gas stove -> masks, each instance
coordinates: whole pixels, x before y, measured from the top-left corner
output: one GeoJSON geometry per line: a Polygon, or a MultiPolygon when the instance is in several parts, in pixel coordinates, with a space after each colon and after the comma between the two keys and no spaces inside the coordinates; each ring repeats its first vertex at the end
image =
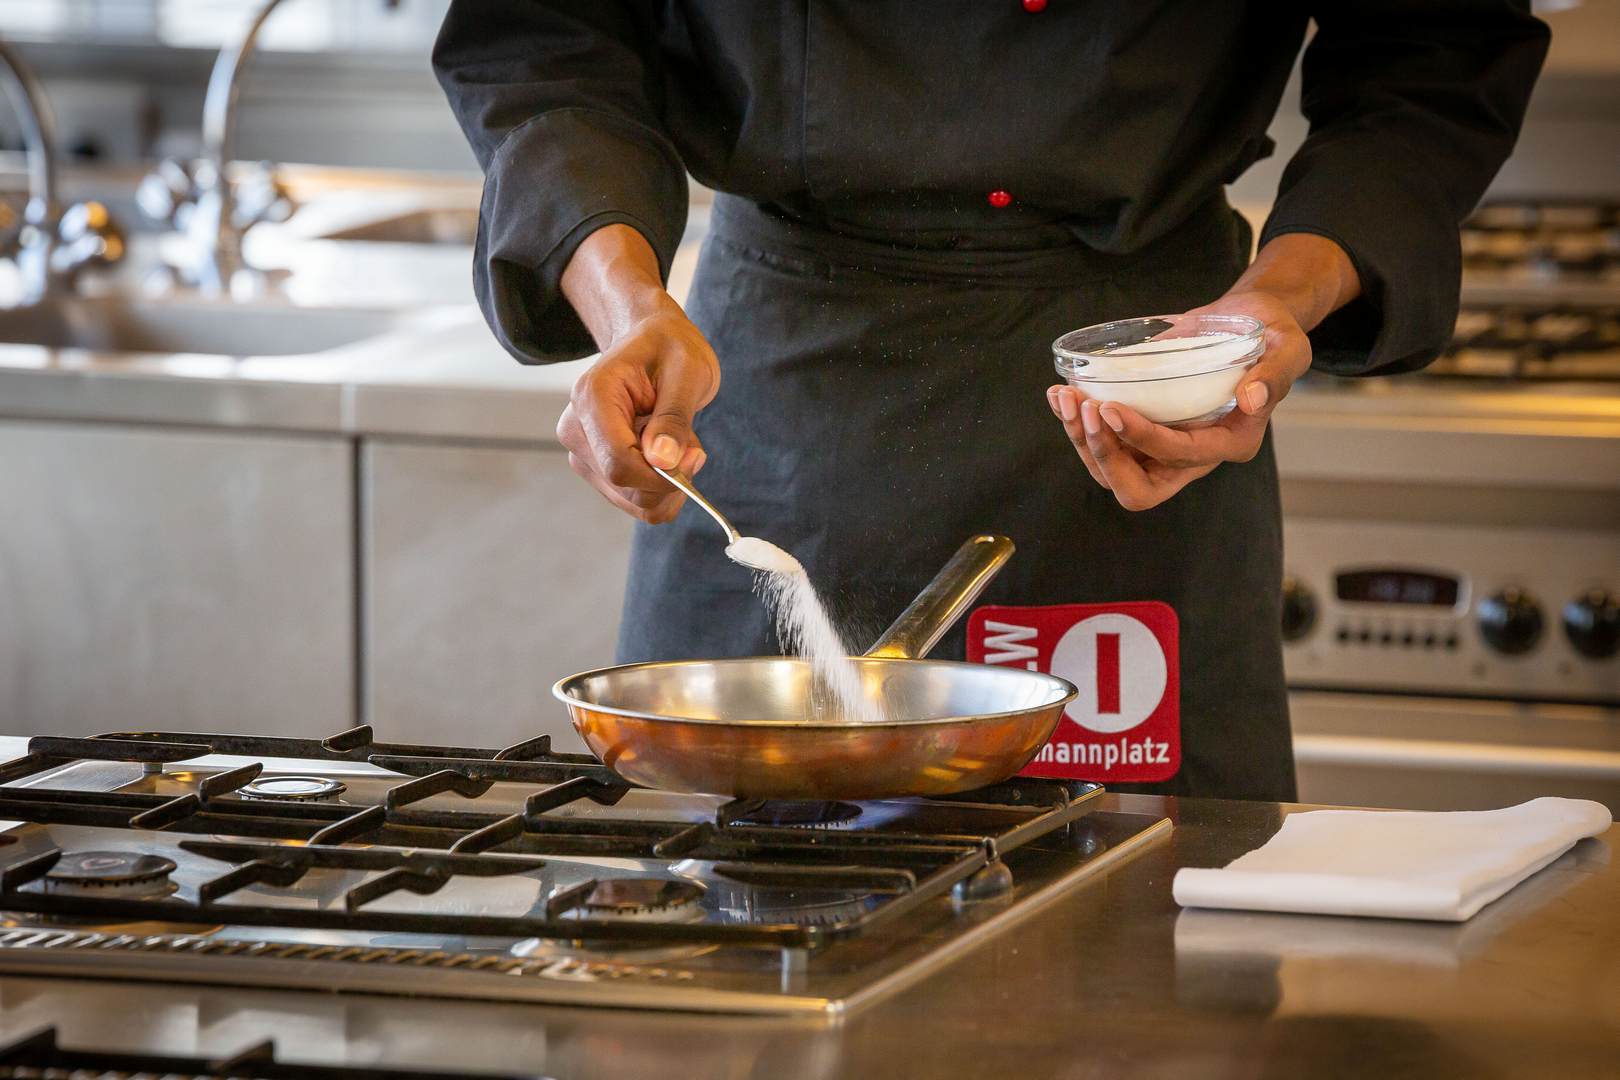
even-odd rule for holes
{"type": "Polygon", "coordinates": [[[1620,381],[1620,285],[1615,286],[1616,303],[1580,305],[1547,301],[1461,308],[1451,343],[1426,373],[1430,375],[1479,377],[1525,381],[1620,381]]]}
{"type": "Polygon", "coordinates": [[[1460,229],[1464,269],[1461,310],[1451,344],[1425,375],[1520,381],[1620,381],[1620,204],[1555,200],[1521,200],[1483,205],[1460,229]]]}
{"type": "Polygon", "coordinates": [[[1461,227],[1461,244],[1465,272],[1476,281],[1500,284],[1552,284],[1620,286],[1620,203],[1555,199],[1524,199],[1489,203],[1480,207],[1461,227]]]}
{"type": "Polygon", "coordinates": [[[950,799],[907,798],[854,803],[781,803],[662,792],[626,784],[591,756],[554,752],[544,737],[497,750],[381,743],[363,726],[323,740],[194,733],[124,733],[88,738],[34,737],[26,755],[0,766],[0,898],[0,972],[724,1012],[841,1015],[923,978],[957,955],[1169,830],[1168,820],[1096,810],[1099,785],[1023,778],[950,799]]]}

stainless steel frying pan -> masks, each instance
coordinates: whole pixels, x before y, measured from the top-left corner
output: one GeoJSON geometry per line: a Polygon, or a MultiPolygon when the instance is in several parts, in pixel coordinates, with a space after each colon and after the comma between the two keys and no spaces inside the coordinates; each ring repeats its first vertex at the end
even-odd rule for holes
{"type": "Polygon", "coordinates": [[[573,724],[594,754],[626,780],[666,790],[755,798],[829,800],[957,793],[998,782],[1021,770],[1047,740],[1077,689],[1062,678],[1016,668],[920,659],[963,613],[1014,552],[1013,543],[1005,537],[986,535],[971,538],[857,664],[870,694],[881,695],[890,719],[880,723],[846,722],[815,709],[810,664],[802,659],[777,657],[642,663],[589,671],[558,681],[553,692],[568,707],[573,724]]]}

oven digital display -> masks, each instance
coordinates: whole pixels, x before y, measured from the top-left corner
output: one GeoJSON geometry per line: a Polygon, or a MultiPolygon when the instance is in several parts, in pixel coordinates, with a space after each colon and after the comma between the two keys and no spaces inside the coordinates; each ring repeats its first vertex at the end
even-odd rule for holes
{"type": "Polygon", "coordinates": [[[1335,588],[1337,598],[1344,602],[1416,605],[1454,608],[1460,595],[1460,582],[1456,578],[1419,571],[1388,568],[1343,572],[1336,575],[1335,588]]]}

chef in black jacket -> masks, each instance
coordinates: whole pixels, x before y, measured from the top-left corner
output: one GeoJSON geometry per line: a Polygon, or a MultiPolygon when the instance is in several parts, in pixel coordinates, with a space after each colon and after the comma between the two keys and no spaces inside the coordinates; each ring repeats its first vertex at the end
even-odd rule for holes
{"type": "MultiPolygon", "coordinates": [[[[1125,0],[821,0],[787,3],[464,0],[452,4],[434,51],[435,70],[486,173],[474,267],[477,297],[500,343],[525,364],[602,355],[580,380],[557,430],[577,473],[638,520],[620,643],[620,660],[759,654],[776,648],[765,612],[712,527],[646,465],[685,467],[740,528],[792,550],[855,623],[881,626],[972,532],[1012,535],[1020,551],[985,599],[1010,605],[1155,599],[1173,606],[1179,619],[1183,767],[1160,791],[1288,800],[1294,787],[1279,638],[1280,514],[1268,416],[1308,367],[1347,376],[1419,369],[1449,340],[1460,277],[1458,228],[1511,148],[1549,37],[1523,4],[1497,0],[1151,4],[1125,0]],[[1267,324],[1267,352],[1239,389],[1239,408],[1213,428],[1179,432],[1053,386],[1049,343],[1064,331],[1102,320],[1198,308],[1255,315],[1267,324]],[[1309,137],[1288,165],[1252,264],[1250,232],[1222,189],[1273,148],[1265,133],[1313,16],[1318,26],[1302,68],[1309,137]],[[685,311],[663,289],[688,212],[687,172],[719,194],[685,311]]],[[[963,655],[960,628],[935,653],[963,655]]]]}

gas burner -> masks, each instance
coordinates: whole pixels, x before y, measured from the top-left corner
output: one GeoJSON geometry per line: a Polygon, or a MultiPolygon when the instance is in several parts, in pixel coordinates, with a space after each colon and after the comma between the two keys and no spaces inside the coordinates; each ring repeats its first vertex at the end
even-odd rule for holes
{"type": "Polygon", "coordinates": [[[862,812],[862,808],[855,803],[819,801],[772,801],[762,802],[745,810],[731,820],[731,824],[786,827],[831,828],[848,827],[862,812]]]}
{"type": "Polygon", "coordinates": [[[876,899],[873,893],[763,888],[739,891],[721,903],[721,911],[740,922],[803,925],[832,925],[862,916],[873,907],[876,899]]]}
{"type": "Polygon", "coordinates": [[[243,799],[308,802],[333,801],[346,790],[346,784],[325,777],[298,775],[282,775],[278,776],[262,776],[242,786],[238,793],[243,799]]]}
{"type": "Polygon", "coordinates": [[[123,851],[77,851],[63,853],[43,878],[46,890],[53,893],[77,895],[115,895],[135,897],[162,896],[176,890],[169,876],[176,868],[175,862],[163,856],[123,851]]]}
{"type": "MultiPolygon", "coordinates": [[[[548,916],[555,918],[574,911],[583,919],[638,922],[697,922],[705,919],[706,909],[701,902],[708,889],[697,882],[661,877],[590,879],[556,892],[548,903],[548,916]]],[[[688,959],[713,951],[714,946],[699,942],[653,943],[643,940],[599,940],[532,938],[518,942],[508,950],[515,956],[531,959],[611,960],[636,964],[657,963],[688,959]]]]}
{"type": "Polygon", "coordinates": [[[697,883],[664,878],[646,877],[642,878],[611,878],[598,881],[579,901],[577,908],[587,916],[655,921],[701,917],[702,910],[698,903],[706,889],[697,883]]]}

